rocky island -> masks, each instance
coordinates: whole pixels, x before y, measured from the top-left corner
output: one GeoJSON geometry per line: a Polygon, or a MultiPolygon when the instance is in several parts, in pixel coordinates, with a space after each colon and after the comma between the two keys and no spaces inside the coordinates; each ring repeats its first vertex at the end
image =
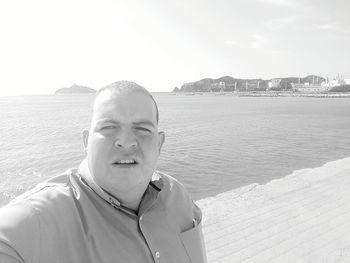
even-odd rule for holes
{"type": "Polygon", "coordinates": [[[91,88],[75,84],[68,88],[62,88],[55,91],[55,94],[81,94],[90,93],[94,93],[97,91],[91,88]]]}

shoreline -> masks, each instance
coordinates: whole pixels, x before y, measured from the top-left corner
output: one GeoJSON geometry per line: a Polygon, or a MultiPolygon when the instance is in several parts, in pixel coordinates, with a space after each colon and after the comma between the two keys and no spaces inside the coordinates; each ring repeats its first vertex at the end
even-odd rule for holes
{"type": "Polygon", "coordinates": [[[169,94],[174,95],[194,96],[205,95],[209,95],[222,96],[229,95],[227,96],[248,97],[300,97],[323,98],[350,98],[350,93],[336,93],[338,92],[330,93],[305,93],[283,92],[264,92],[254,91],[252,92],[175,92],[169,94]]]}
{"type": "Polygon", "coordinates": [[[350,98],[350,93],[269,93],[263,92],[265,93],[246,93],[240,94],[237,96],[248,97],[303,97],[322,98],[350,98]]]}
{"type": "Polygon", "coordinates": [[[219,194],[213,197],[204,198],[196,202],[203,212],[203,230],[209,262],[239,262],[247,260],[249,262],[295,262],[299,260],[303,262],[350,262],[350,238],[347,234],[350,230],[350,179],[350,157],[326,163],[321,167],[297,170],[291,174],[279,179],[275,179],[263,185],[253,184],[219,194]]]}

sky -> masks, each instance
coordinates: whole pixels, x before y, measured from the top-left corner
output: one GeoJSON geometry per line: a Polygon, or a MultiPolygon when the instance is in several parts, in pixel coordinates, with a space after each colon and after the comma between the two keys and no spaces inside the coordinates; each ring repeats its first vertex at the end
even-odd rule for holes
{"type": "Polygon", "coordinates": [[[171,91],[185,83],[207,78],[218,78],[227,75],[238,78],[250,78],[303,77],[310,74],[332,77],[338,74],[350,78],[350,0],[175,0],[150,0],[146,1],[126,0],[61,0],[57,1],[45,0],[13,0],[0,2],[0,96],[35,94],[53,94],[57,89],[77,84],[97,89],[119,80],[133,80],[153,92],[171,91]]]}

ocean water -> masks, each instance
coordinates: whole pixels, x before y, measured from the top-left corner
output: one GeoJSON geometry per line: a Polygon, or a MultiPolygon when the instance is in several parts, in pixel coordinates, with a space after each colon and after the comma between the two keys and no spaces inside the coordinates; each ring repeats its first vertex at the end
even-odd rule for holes
{"type": "MultiPolygon", "coordinates": [[[[166,132],[166,139],[159,162],[158,169],[180,180],[187,188],[194,199],[200,199],[242,186],[254,183],[265,183],[273,179],[282,177],[300,169],[320,166],[326,162],[350,156],[350,99],[305,98],[301,97],[239,97],[231,95],[221,96],[210,94],[187,96],[182,94],[156,93],[155,98],[158,103],[160,112],[160,129],[166,132]]],[[[90,109],[93,95],[45,95],[41,96],[0,97],[0,206],[39,182],[78,165],[84,157],[80,131],[89,127],[90,109]]]]}

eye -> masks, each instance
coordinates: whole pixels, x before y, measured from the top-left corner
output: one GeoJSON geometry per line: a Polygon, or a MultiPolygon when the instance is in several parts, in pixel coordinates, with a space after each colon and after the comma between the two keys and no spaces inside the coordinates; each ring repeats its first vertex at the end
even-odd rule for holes
{"type": "Polygon", "coordinates": [[[108,130],[116,128],[114,127],[116,126],[108,125],[106,126],[101,127],[102,130],[108,130]]]}
{"type": "Polygon", "coordinates": [[[144,127],[136,127],[136,130],[147,133],[153,132],[149,129],[144,127]]]}

